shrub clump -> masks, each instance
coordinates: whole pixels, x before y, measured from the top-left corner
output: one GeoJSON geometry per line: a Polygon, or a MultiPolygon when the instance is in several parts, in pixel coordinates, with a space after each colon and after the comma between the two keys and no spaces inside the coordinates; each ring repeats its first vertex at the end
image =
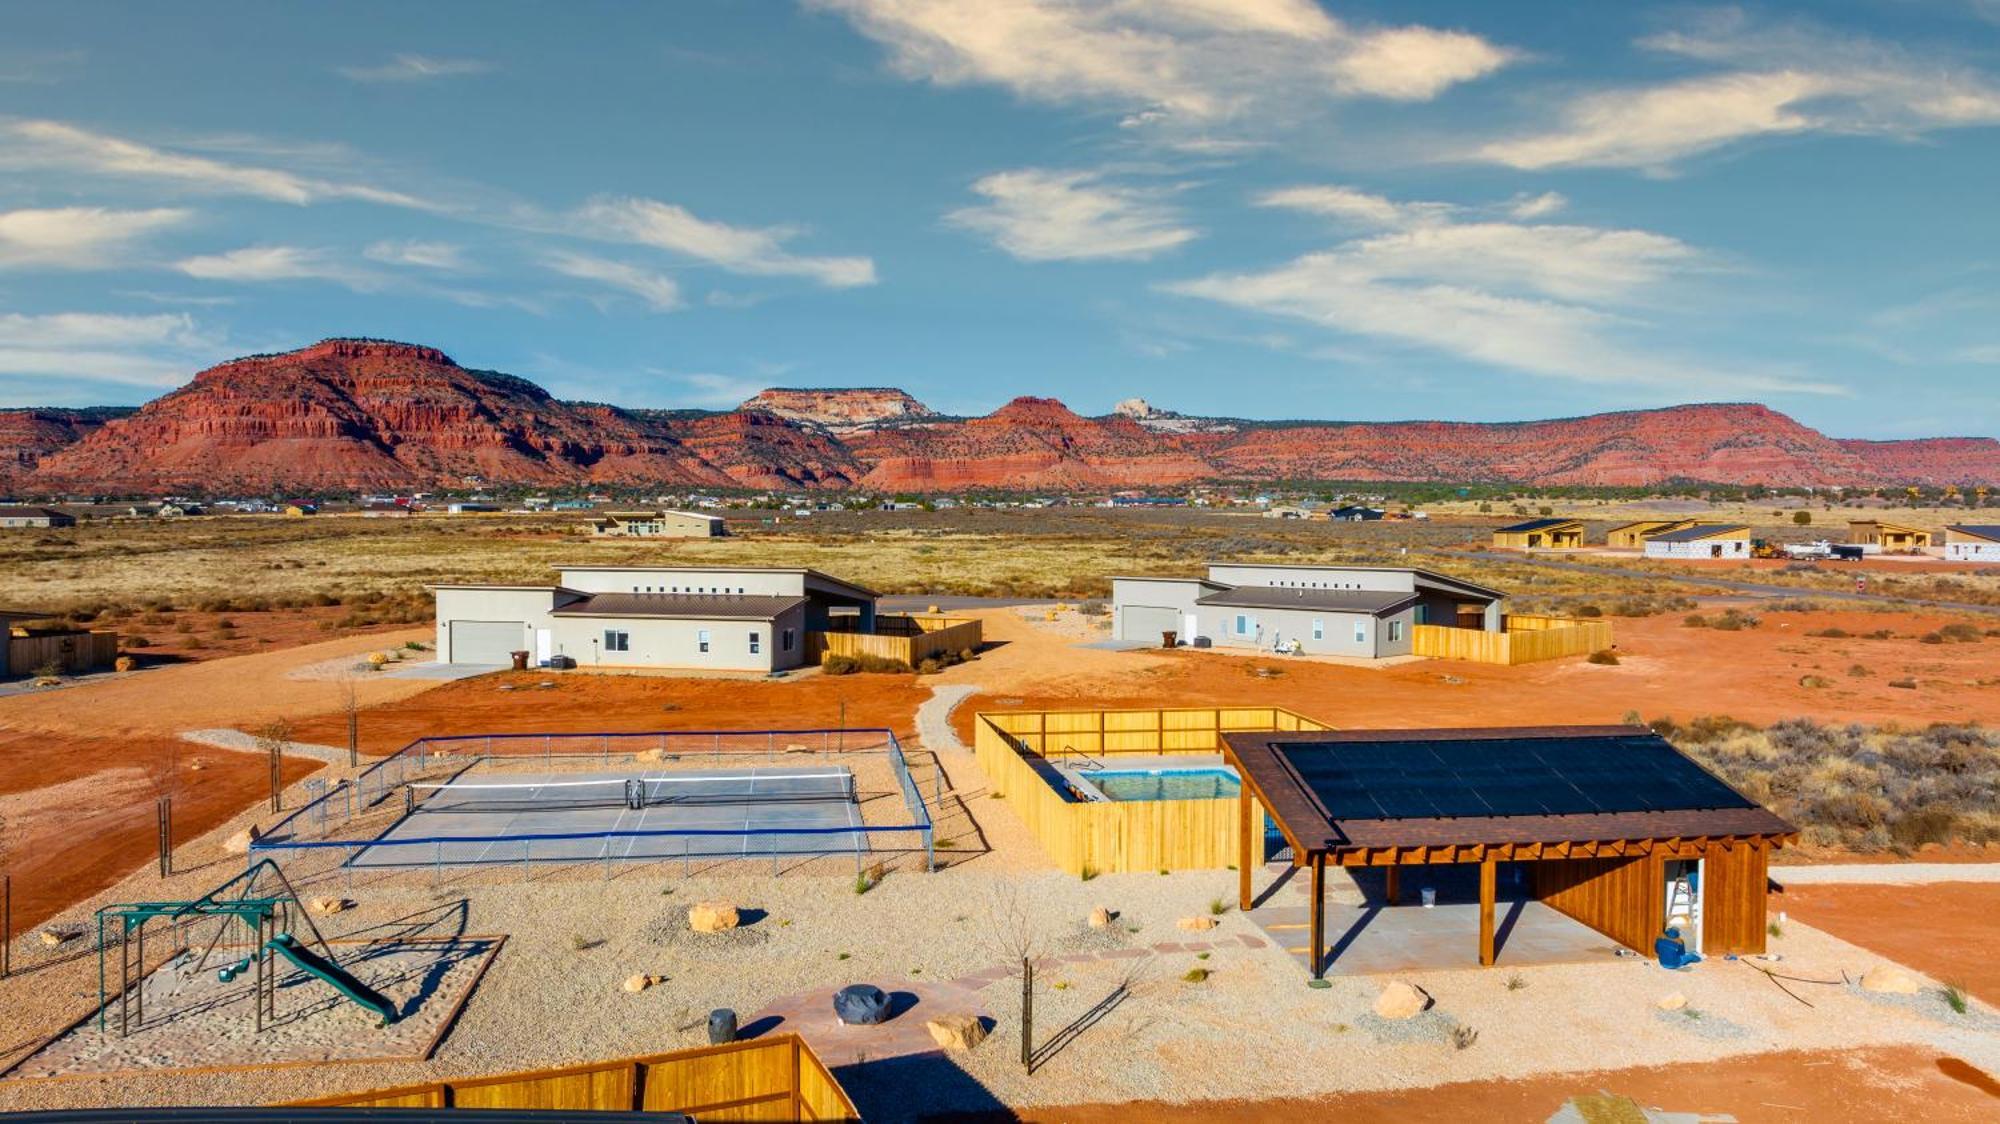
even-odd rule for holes
{"type": "Polygon", "coordinates": [[[1591,653],[1587,658],[1589,663],[1601,665],[1617,665],[1621,662],[1617,653],[1609,649],[1601,649],[1591,653]]]}

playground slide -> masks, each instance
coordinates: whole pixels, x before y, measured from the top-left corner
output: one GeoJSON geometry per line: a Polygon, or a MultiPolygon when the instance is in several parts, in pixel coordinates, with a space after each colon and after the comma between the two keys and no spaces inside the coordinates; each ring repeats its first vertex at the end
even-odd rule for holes
{"type": "Polygon", "coordinates": [[[379,1016],[385,1025],[396,1018],[395,1007],[389,1000],[331,961],[300,944],[289,933],[282,933],[265,945],[268,950],[284,957],[300,969],[328,984],[349,1000],[379,1016]]]}

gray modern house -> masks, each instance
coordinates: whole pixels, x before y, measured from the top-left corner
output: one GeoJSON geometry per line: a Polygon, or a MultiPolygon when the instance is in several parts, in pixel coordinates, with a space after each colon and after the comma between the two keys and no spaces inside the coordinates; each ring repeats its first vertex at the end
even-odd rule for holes
{"type": "Polygon", "coordinates": [[[436,587],[437,652],[444,663],[504,666],[515,652],[524,650],[537,665],[563,657],[585,666],[743,671],[785,670],[807,663],[807,632],[874,631],[877,593],[811,569],[676,567],[561,566],[554,585],[453,585],[436,587]]]}
{"type": "Polygon", "coordinates": [[[1500,632],[1505,628],[1502,592],[1423,569],[1212,563],[1203,578],[1120,577],[1113,580],[1114,635],[1121,640],[1158,644],[1170,630],[1181,644],[1202,643],[1221,648],[1380,658],[1412,654],[1412,627],[1427,624],[1500,632]]]}

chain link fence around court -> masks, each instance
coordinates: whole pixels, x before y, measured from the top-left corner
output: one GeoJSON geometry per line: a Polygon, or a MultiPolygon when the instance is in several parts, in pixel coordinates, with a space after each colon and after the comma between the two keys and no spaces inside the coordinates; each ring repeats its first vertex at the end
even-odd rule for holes
{"type": "Polygon", "coordinates": [[[775,873],[783,862],[851,855],[859,871],[872,856],[922,854],[925,870],[934,868],[933,803],[941,799],[942,773],[934,772],[928,801],[893,733],[885,728],[460,735],[419,739],[348,780],[308,784],[308,801],[252,843],[252,857],[331,860],[347,870],[547,863],[630,863],[769,859],[775,873]]]}

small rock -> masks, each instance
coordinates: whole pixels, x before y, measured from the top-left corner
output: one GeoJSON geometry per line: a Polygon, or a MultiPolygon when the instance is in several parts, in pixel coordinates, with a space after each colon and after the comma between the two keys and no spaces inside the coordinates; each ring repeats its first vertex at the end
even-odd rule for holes
{"type": "Polygon", "coordinates": [[[206,769],[206,762],[200,759],[196,759],[189,762],[187,767],[191,771],[201,771],[206,769]]]}
{"type": "Polygon", "coordinates": [[[1662,997],[1656,1001],[1656,1006],[1660,1009],[1666,1011],[1673,1011],[1682,1009],[1686,1006],[1688,1001],[1684,994],[1676,992],[1662,997]]]}
{"type": "Polygon", "coordinates": [[[1901,968],[1883,963],[1870,969],[1861,977],[1861,985],[1864,990],[1878,993],[1908,995],[1917,993],[1922,989],[1919,981],[1901,968]]]}
{"type": "Polygon", "coordinates": [[[1176,924],[1180,930],[1189,931],[1206,931],[1216,928],[1218,923],[1214,917],[1197,915],[1179,919],[1176,924]]]}
{"type": "Polygon", "coordinates": [[[700,933],[713,933],[736,928],[740,923],[739,911],[733,904],[725,902],[699,902],[689,908],[689,925],[691,930],[700,933]]]}
{"type": "Polygon", "coordinates": [[[950,1014],[932,1018],[926,1021],[925,1026],[933,1040],[941,1047],[948,1050],[969,1050],[978,1046],[988,1035],[988,1029],[978,1017],[964,1014],[950,1014]]]}
{"type": "Polygon", "coordinates": [[[261,838],[261,832],[253,823],[230,837],[223,844],[225,852],[232,855],[247,855],[253,843],[261,838]]]}
{"type": "Polygon", "coordinates": [[[1373,1005],[1374,1013],[1385,1019],[1399,1020],[1411,1018],[1431,1007],[1434,1000],[1422,988],[1404,981],[1395,981],[1386,986],[1373,1005]]]}
{"type": "Polygon", "coordinates": [[[333,897],[320,897],[310,900],[309,907],[313,912],[321,914],[334,914],[343,912],[352,907],[353,903],[343,898],[333,897]]]}
{"type": "Polygon", "coordinates": [[[51,947],[58,947],[74,938],[76,934],[53,929],[44,929],[39,934],[39,939],[44,946],[51,947]]]}
{"type": "Polygon", "coordinates": [[[626,979],[622,985],[623,990],[629,993],[639,993],[666,981],[664,976],[644,974],[634,974],[626,979]]]}
{"type": "Polygon", "coordinates": [[[1100,906],[1093,909],[1088,920],[1089,926],[1093,928],[1104,928],[1109,926],[1113,918],[1112,913],[1105,907],[1100,906]]]}

